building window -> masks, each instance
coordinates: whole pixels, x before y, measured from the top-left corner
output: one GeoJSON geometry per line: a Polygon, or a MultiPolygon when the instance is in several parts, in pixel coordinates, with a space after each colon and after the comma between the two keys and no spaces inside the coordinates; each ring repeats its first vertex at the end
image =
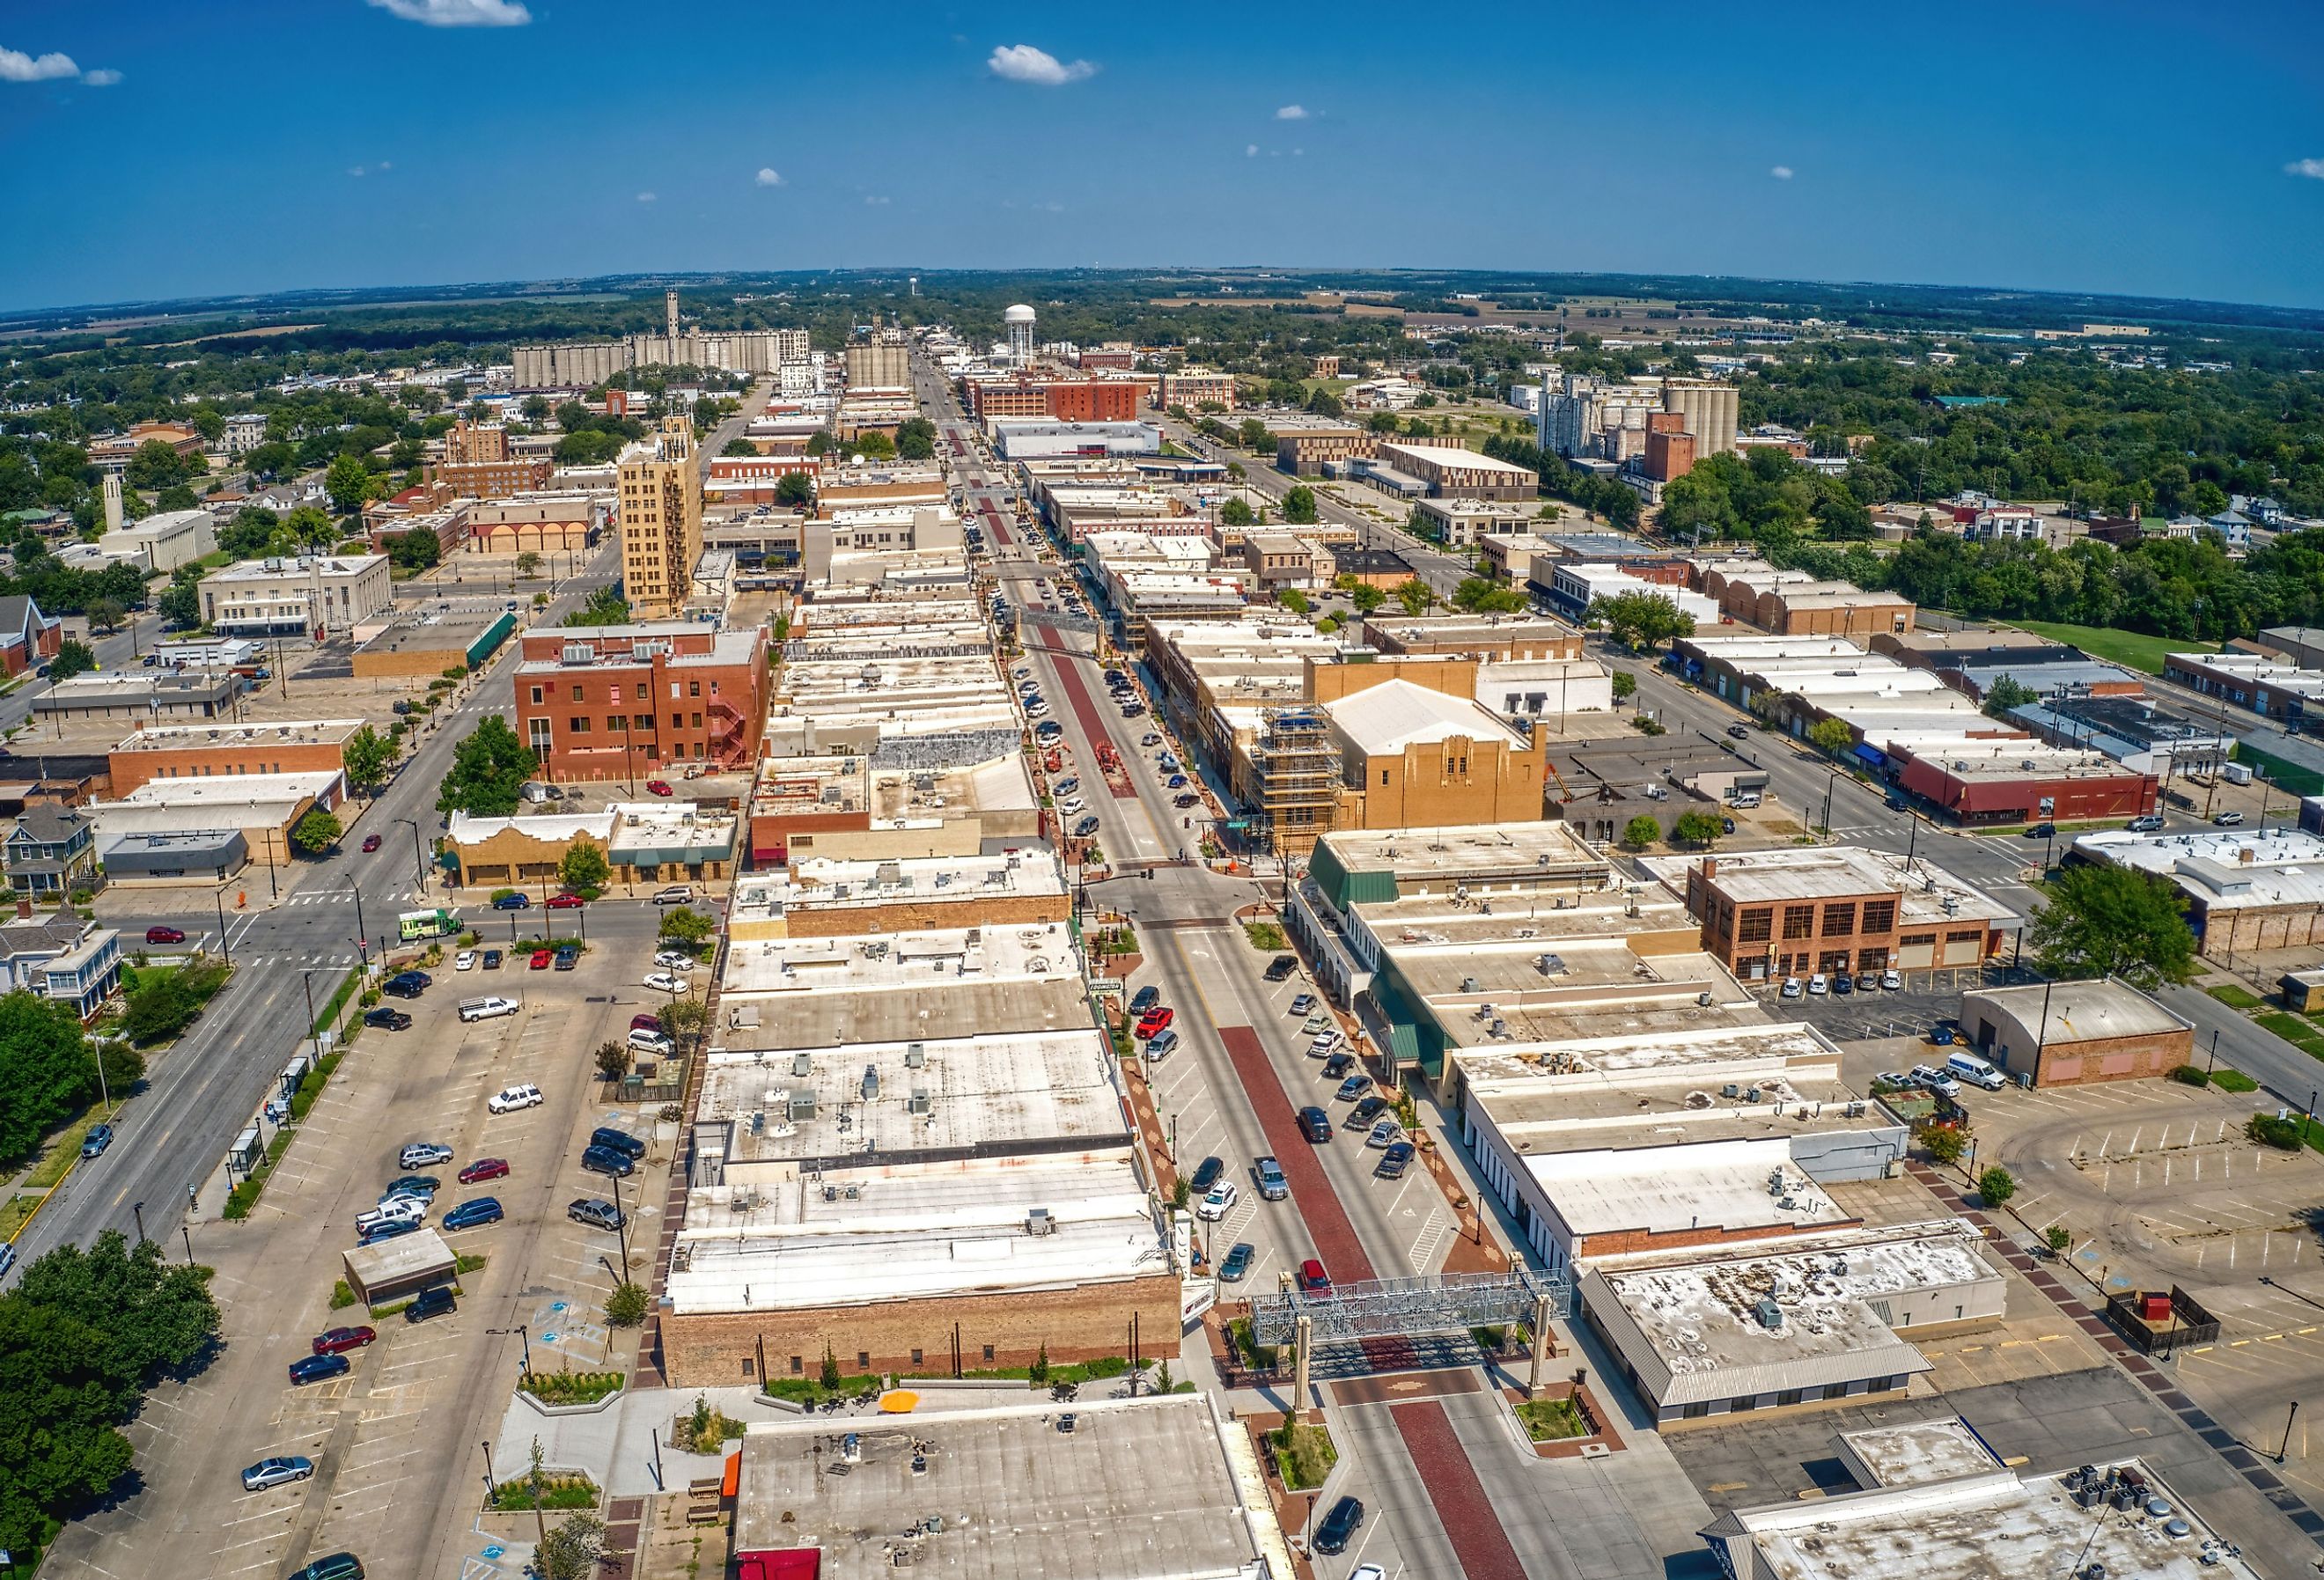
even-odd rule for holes
{"type": "Polygon", "coordinates": [[[1821,936],[1829,938],[1851,936],[1855,931],[1857,907],[1853,901],[1826,905],[1823,913],[1821,936]]]}
{"type": "Polygon", "coordinates": [[[1786,940],[1807,938],[1813,935],[1814,908],[1811,906],[1788,906],[1784,908],[1782,938],[1786,940]]]}
{"type": "Polygon", "coordinates": [[[994,1345],[988,1344],[982,1346],[982,1359],[989,1363],[995,1359],[995,1350],[994,1345]]]}
{"type": "Polygon", "coordinates": [[[746,1379],[754,1375],[754,1361],[749,1357],[744,1357],[742,1361],[742,1372],[746,1379]]]}
{"type": "Polygon", "coordinates": [[[1948,943],[1972,942],[1980,942],[1985,935],[1982,929],[1971,929],[1948,931],[1945,936],[1948,943]]]}
{"type": "Polygon", "coordinates": [[[1683,1418],[1693,1419],[1705,1418],[1709,1415],[1711,1407],[1709,1401],[1696,1401],[1683,1405],[1680,1413],[1683,1418]]]}
{"type": "Polygon", "coordinates": [[[856,1363],[859,1373],[868,1372],[870,1366],[870,1359],[868,1352],[858,1351],[856,1358],[856,1363]]]}
{"type": "Polygon", "coordinates": [[[1745,1413],[1757,1409],[1758,1402],[1757,1395],[1734,1397],[1729,1403],[1729,1413],[1745,1413]]]}
{"type": "Polygon", "coordinates": [[[544,688],[540,686],[530,687],[530,698],[531,704],[537,707],[542,705],[544,698],[544,688]]]}
{"type": "Polygon", "coordinates": [[[1740,913],[1738,938],[1744,942],[1766,942],[1772,938],[1773,911],[1770,908],[1746,910],[1740,913]]]}
{"type": "Polygon", "coordinates": [[[571,689],[571,700],[576,704],[585,701],[584,687],[576,683],[571,689]]]}
{"type": "Polygon", "coordinates": [[[688,681],[688,697],[698,698],[701,694],[701,682],[697,679],[688,681]]]}
{"type": "Polygon", "coordinates": [[[1821,1398],[1827,1400],[1844,1399],[1849,1391],[1848,1385],[1844,1383],[1826,1384],[1821,1391],[1821,1398]]]}
{"type": "Polygon", "coordinates": [[[916,1366],[923,1364],[923,1351],[918,1348],[914,1348],[910,1353],[910,1363],[916,1366]]]}
{"type": "Polygon", "coordinates": [[[1794,1389],[1779,1391],[1776,1397],[1776,1405],[1780,1407],[1799,1405],[1803,1400],[1803,1391],[1794,1389]]]}
{"type": "Polygon", "coordinates": [[[1385,789],[1389,783],[1389,772],[1384,768],[1380,773],[1380,786],[1385,789]]]}
{"type": "Polygon", "coordinates": [[[1899,939],[1899,947],[1904,948],[1919,947],[1932,947],[1936,941],[1936,936],[1933,932],[1902,936],[1899,939]]]}
{"type": "Polygon", "coordinates": [[[1895,928],[1896,902],[1892,900],[1867,901],[1864,906],[1860,931],[1868,934],[1886,933],[1895,928]]]}
{"type": "Polygon", "coordinates": [[[641,701],[649,700],[649,686],[645,683],[641,682],[635,685],[635,699],[641,701]]]}
{"type": "Polygon", "coordinates": [[[684,728],[684,716],[682,713],[674,712],[670,716],[670,727],[674,730],[684,728]]]}
{"type": "Polygon", "coordinates": [[[591,721],[586,716],[576,716],[568,720],[568,733],[576,735],[590,734],[591,721]]]}

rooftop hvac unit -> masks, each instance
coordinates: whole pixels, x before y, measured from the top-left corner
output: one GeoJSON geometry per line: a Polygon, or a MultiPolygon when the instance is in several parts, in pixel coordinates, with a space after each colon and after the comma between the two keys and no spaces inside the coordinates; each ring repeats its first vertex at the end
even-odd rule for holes
{"type": "Polygon", "coordinates": [[[868,1102],[877,1099],[880,1094],[880,1076],[876,1066],[867,1064],[862,1078],[860,1090],[862,1100],[868,1102]]]}
{"type": "Polygon", "coordinates": [[[916,1069],[924,1067],[927,1061],[925,1044],[920,1042],[908,1043],[906,1050],[905,1060],[907,1067],[916,1069]]]}
{"type": "Polygon", "coordinates": [[[811,1056],[807,1051],[802,1050],[795,1053],[791,1067],[794,1076],[804,1078],[811,1075],[812,1068],[811,1056]]]}
{"type": "MultiPolygon", "coordinates": [[[[1740,1090],[1739,1086],[1735,1083],[1726,1083],[1721,1088],[1721,1095],[1730,1099],[1738,1097],[1740,1090]]],[[[1780,1178],[1779,1171],[1776,1178],[1780,1178]]]]}
{"type": "Polygon", "coordinates": [[[1545,953],[1539,956],[1536,963],[1538,972],[1545,976],[1555,976],[1566,974],[1569,968],[1559,953],[1545,953]]]}
{"type": "Polygon", "coordinates": [[[789,1093],[787,1109],[787,1117],[790,1123],[796,1123],[803,1120],[811,1120],[816,1117],[817,1105],[815,1092],[801,1087],[789,1093]]]}
{"type": "Polygon", "coordinates": [[[1698,993],[1695,1001],[1698,1006],[1709,1008],[1714,1003],[1714,995],[1707,990],[1698,993]]]}
{"type": "Polygon", "coordinates": [[[1475,993],[1480,991],[1480,985],[1477,978],[1471,977],[1463,977],[1460,990],[1463,993],[1475,993]]]}
{"type": "Polygon", "coordinates": [[[916,1087],[911,1090],[908,1102],[908,1112],[914,1116],[927,1117],[932,1116],[932,1096],[928,1088],[916,1087]]]}
{"type": "Polygon", "coordinates": [[[1783,1325],[1783,1315],[1781,1309],[1773,1300],[1762,1298],[1754,1305],[1754,1317],[1763,1327],[1771,1330],[1780,1330],[1783,1325]]]}
{"type": "Polygon", "coordinates": [[[1033,1207],[1028,1210],[1026,1224],[1027,1234],[1035,1237],[1045,1237],[1055,1233],[1056,1225],[1048,1208],[1043,1207],[1033,1207]]]}

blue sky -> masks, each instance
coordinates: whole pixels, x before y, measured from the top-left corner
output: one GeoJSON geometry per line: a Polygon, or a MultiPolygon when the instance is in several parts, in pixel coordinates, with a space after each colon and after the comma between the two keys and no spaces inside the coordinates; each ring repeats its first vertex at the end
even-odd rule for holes
{"type": "Polygon", "coordinates": [[[327,285],[401,284],[729,268],[1250,263],[1662,271],[2115,291],[2324,307],[2324,5],[2273,0],[2194,6],[2052,0],[1899,5],[1390,5],[854,7],[720,0],[10,0],[0,7],[0,188],[13,242],[0,251],[0,306],[18,308],[327,285]]]}

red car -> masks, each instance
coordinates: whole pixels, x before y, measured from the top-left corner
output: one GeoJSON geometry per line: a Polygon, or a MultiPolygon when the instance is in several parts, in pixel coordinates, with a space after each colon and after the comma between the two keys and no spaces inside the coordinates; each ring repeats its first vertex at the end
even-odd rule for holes
{"type": "Polygon", "coordinates": [[[316,1336],[312,1341],[312,1353],[316,1355],[342,1354],[365,1346],[375,1341],[375,1331],[368,1326],[347,1327],[336,1327],[316,1336]]]}
{"type": "Polygon", "coordinates": [[[1332,1284],[1320,1261],[1310,1257],[1301,1262],[1297,1275],[1298,1281],[1301,1290],[1314,1298],[1326,1298],[1333,1294],[1332,1284]]]}
{"type": "Polygon", "coordinates": [[[182,929],[166,926],[157,925],[149,928],[146,932],[145,940],[147,944],[175,944],[183,942],[187,937],[182,929]]]}
{"type": "Polygon", "coordinates": [[[365,853],[376,852],[381,846],[383,837],[377,833],[365,836],[360,848],[365,853]]]}
{"type": "Polygon", "coordinates": [[[510,1165],[503,1159],[479,1159],[459,1171],[457,1178],[461,1184],[473,1184],[482,1181],[508,1177],[511,1172],[510,1165]]]}
{"type": "Polygon", "coordinates": [[[1140,1039],[1150,1039],[1171,1024],[1175,1017],[1173,1009],[1166,1006],[1150,1011],[1137,1022],[1134,1035],[1140,1039]]]}
{"type": "Polygon", "coordinates": [[[530,969],[537,971],[549,969],[553,961],[553,952],[546,948],[534,950],[530,958],[530,969]]]}
{"type": "Polygon", "coordinates": [[[567,892],[561,892],[551,897],[547,902],[548,909],[576,909],[583,907],[586,903],[584,898],[576,894],[567,892]]]}
{"type": "Polygon", "coordinates": [[[650,793],[661,797],[669,797],[674,795],[674,790],[669,782],[659,780],[653,780],[647,782],[646,788],[650,793]]]}
{"type": "Polygon", "coordinates": [[[632,1030],[641,1030],[659,1031],[662,1029],[660,1017],[654,1013],[640,1013],[633,1016],[630,1025],[632,1030]]]}

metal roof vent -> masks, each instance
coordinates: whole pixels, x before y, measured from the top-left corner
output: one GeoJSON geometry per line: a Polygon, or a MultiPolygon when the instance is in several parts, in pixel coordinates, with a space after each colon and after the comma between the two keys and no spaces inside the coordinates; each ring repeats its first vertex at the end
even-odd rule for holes
{"type": "Polygon", "coordinates": [[[1769,1330],[1780,1330],[1783,1326],[1783,1315],[1781,1309],[1773,1300],[1763,1298],[1756,1303],[1753,1309],[1755,1317],[1763,1327],[1769,1330]]]}
{"type": "Polygon", "coordinates": [[[924,1067],[927,1061],[925,1044],[920,1042],[908,1043],[906,1050],[905,1060],[907,1067],[916,1069],[924,1067]]]}
{"type": "Polygon", "coordinates": [[[1045,1237],[1055,1233],[1056,1224],[1048,1208],[1044,1207],[1033,1207],[1028,1210],[1025,1226],[1028,1234],[1035,1237],[1045,1237]]]}
{"type": "Polygon", "coordinates": [[[876,1066],[867,1065],[862,1079],[860,1090],[862,1100],[869,1102],[876,1099],[880,1094],[880,1076],[876,1066]]]}
{"type": "Polygon", "coordinates": [[[811,1075],[812,1069],[811,1057],[808,1052],[802,1050],[795,1054],[791,1067],[793,1076],[799,1077],[806,1077],[811,1075]]]}

